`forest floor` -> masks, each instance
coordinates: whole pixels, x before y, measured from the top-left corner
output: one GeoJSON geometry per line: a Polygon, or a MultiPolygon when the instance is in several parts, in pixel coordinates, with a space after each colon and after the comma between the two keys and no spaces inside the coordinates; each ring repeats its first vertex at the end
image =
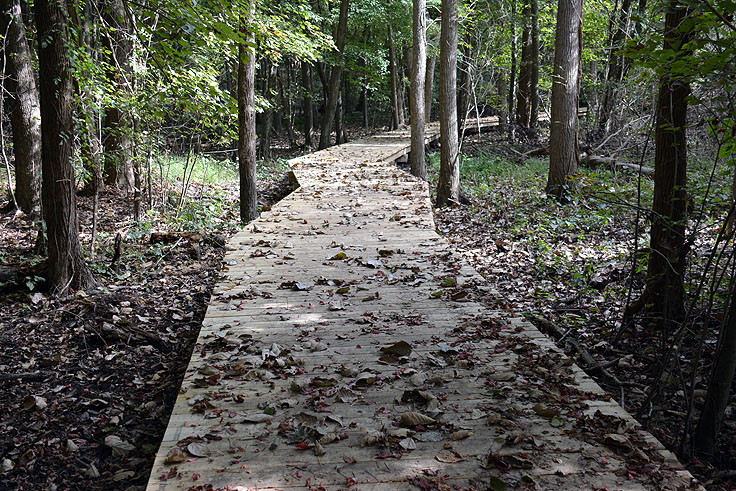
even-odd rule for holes
{"type": "MultiPolygon", "coordinates": [[[[496,132],[464,140],[461,183],[471,202],[468,206],[434,210],[439,230],[498,291],[501,306],[526,317],[577,361],[614,399],[648,428],[666,447],[676,453],[691,472],[710,489],[736,489],[736,400],[728,407],[719,442],[721,460],[715,466],[687,457],[688,442],[682,443],[683,428],[698,421],[687,415],[691,405],[687,388],[694,379],[694,407],[699,409],[705,397],[719,325],[724,313],[717,299],[710,313],[706,312],[707,294],[695,306],[693,316],[710,317],[700,322],[706,333],[701,359],[696,363],[699,336],[687,335],[677,367],[663,373],[658,384],[651,381],[656,379],[662,339],[641,320],[631,329],[619,332],[626,302],[636,300],[644,285],[646,258],[641,256],[632,269],[632,253],[637,219],[639,235],[636,249],[640,251],[648,245],[649,217],[636,212],[637,192],[643,209],[650,207],[654,183],[646,177],[639,183],[635,172],[597,168],[581,170],[581,194],[564,206],[544,194],[549,158],[520,161],[518,155],[533,148],[522,145],[510,147],[506,139],[496,132]],[[647,399],[654,385],[661,390],[657,398],[647,399]],[[621,336],[618,343],[611,342],[617,334],[621,336]]],[[[696,209],[705,212],[696,226],[698,233],[694,238],[687,281],[694,283],[698,280],[729,205],[714,199],[704,206],[697,202],[696,209]]],[[[689,187],[694,196],[702,196],[712,168],[692,164],[689,187]]],[[[438,155],[431,157],[430,180],[436,182],[438,155]]],[[[729,196],[729,190],[711,190],[711,196],[729,196]]]]}
{"type": "MultiPolygon", "coordinates": [[[[89,263],[104,287],[95,292],[77,292],[61,300],[46,297],[37,278],[30,277],[24,291],[0,292],[0,490],[30,489],[143,490],[221,265],[224,241],[237,225],[237,186],[236,182],[202,183],[190,187],[189,200],[176,220],[169,214],[147,214],[143,224],[134,224],[129,201],[117,191],[101,193],[96,258],[89,263]],[[202,239],[150,244],[151,231],[192,230],[202,239]],[[109,268],[116,233],[124,234],[120,269],[116,273],[109,268]]],[[[586,171],[586,192],[571,206],[562,207],[547,199],[543,192],[546,167],[544,160],[517,163],[518,153],[529,148],[510,148],[493,134],[466,141],[462,184],[472,203],[468,206],[435,211],[438,228],[469,262],[493,282],[509,309],[526,315],[553,338],[558,329],[581,350],[587,350],[608,374],[590,373],[633,415],[642,405],[657,341],[640,327],[623,335],[620,345],[609,344],[627,298],[631,266],[629,258],[636,211],[611,203],[613,195],[631,191],[635,176],[600,170],[586,171]]],[[[687,408],[686,399],[675,384],[668,384],[661,400],[648,411],[647,426],[669,448],[676,451],[687,408]]],[[[0,264],[10,264],[41,260],[33,254],[34,228],[23,216],[0,215],[0,264]]],[[[722,437],[726,455],[718,469],[693,460],[685,463],[710,489],[736,489],[730,469],[736,469],[736,411],[731,406],[722,437]]],[[[261,169],[261,197],[266,207],[290,191],[283,164],[261,169]]],[[[92,199],[79,198],[82,239],[89,252],[92,199]]],[[[700,367],[698,377],[707,380],[707,362],[700,367]]],[[[648,229],[644,218],[640,218],[641,238],[648,229]]],[[[634,287],[640,287],[641,273],[634,275],[634,287]]],[[[430,169],[436,174],[437,159],[432,156],[430,169]]]]}
{"type": "MultiPolygon", "coordinates": [[[[100,194],[97,258],[87,261],[103,287],[95,291],[77,292],[59,300],[45,295],[39,278],[29,277],[21,289],[0,288],[0,490],[131,490],[144,489],[215,283],[224,253],[223,245],[238,225],[237,182],[210,185],[193,184],[189,191],[190,200],[176,219],[169,213],[147,215],[139,225],[133,221],[130,200],[118,191],[108,190],[100,194]],[[196,233],[194,240],[181,239],[170,243],[150,244],[150,231],[188,230],[196,233]],[[116,233],[124,235],[119,271],[109,269],[116,233]]],[[[35,237],[33,225],[24,217],[11,213],[0,216],[0,263],[7,265],[42,260],[32,253],[35,237]]],[[[276,202],[291,190],[282,164],[263,169],[259,192],[264,207],[276,202]]],[[[82,241],[88,254],[93,198],[78,198],[82,241]]]]}

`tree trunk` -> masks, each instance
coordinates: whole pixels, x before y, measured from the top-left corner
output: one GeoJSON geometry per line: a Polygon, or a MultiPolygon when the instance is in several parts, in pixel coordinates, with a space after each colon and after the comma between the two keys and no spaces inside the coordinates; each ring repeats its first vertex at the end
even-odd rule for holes
{"type": "Polygon", "coordinates": [[[336,47],[338,54],[337,64],[332,69],[329,84],[326,107],[321,130],[319,148],[324,149],[331,145],[331,134],[339,97],[340,95],[340,82],[341,78],[346,34],[347,34],[347,24],[349,0],[341,0],[340,5],[340,11],[336,36],[336,47]]]}
{"type": "Polygon", "coordinates": [[[577,184],[572,178],[577,174],[579,161],[578,138],[578,106],[581,69],[583,0],[559,0],[556,29],[553,83],[552,88],[550,133],[550,164],[546,190],[548,194],[564,200],[568,194],[577,188],[577,184]]]}
{"type": "Polygon", "coordinates": [[[470,48],[469,43],[464,45],[462,51],[462,68],[460,68],[460,80],[457,92],[457,118],[459,135],[462,135],[464,128],[464,122],[468,113],[470,88],[471,80],[470,73],[471,69],[470,58],[470,48]]]}
{"type": "Polygon", "coordinates": [[[74,172],[71,161],[73,137],[73,78],[67,50],[69,41],[67,28],[68,20],[63,10],[55,0],[35,0],[35,15],[39,39],[43,39],[38,52],[40,80],[40,105],[42,140],[42,191],[43,211],[48,237],[48,278],[52,294],[63,295],[70,289],[85,289],[96,284],[83,258],[79,238],[74,172]]]}
{"type": "Polygon", "coordinates": [[[619,85],[622,81],[624,64],[624,57],[620,52],[624,45],[625,41],[628,36],[628,25],[630,21],[631,11],[631,0],[623,0],[620,9],[616,12],[611,13],[614,18],[613,24],[614,24],[609,42],[609,58],[607,74],[604,84],[605,88],[598,120],[598,128],[600,132],[607,133],[612,129],[610,117],[615,103],[619,85]]]}
{"type": "Polygon", "coordinates": [[[31,52],[28,44],[19,0],[0,0],[2,33],[6,35],[6,55],[8,81],[7,88],[10,93],[11,121],[15,162],[15,198],[20,209],[34,217],[40,215],[41,193],[41,128],[38,92],[33,73],[31,52]]]}
{"type": "Polygon", "coordinates": [[[539,102],[538,92],[539,78],[539,21],[538,0],[531,0],[531,25],[530,68],[529,91],[529,125],[531,136],[536,138],[536,128],[538,124],[539,102]]]}
{"type": "Polygon", "coordinates": [[[241,30],[245,35],[245,43],[239,45],[238,86],[238,155],[240,190],[240,219],[243,224],[251,221],[258,217],[258,202],[256,180],[256,135],[255,112],[255,63],[254,36],[253,31],[247,24],[253,21],[255,0],[249,0],[247,17],[241,20],[241,30]]]}
{"type": "Polygon", "coordinates": [[[439,207],[459,202],[460,188],[458,134],[456,84],[457,66],[458,28],[458,9],[457,0],[442,0],[442,9],[440,51],[440,82],[439,87],[440,109],[440,140],[441,148],[440,171],[437,193],[436,204],[439,207]]]}
{"type": "Polygon", "coordinates": [[[524,0],[522,10],[522,20],[523,24],[522,33],[522,48],[519,75],[517,97],[517,108],[516,117],[517,123],[520,127],[528,129],[530,127],[531,113],[531,89],[532,67],[532,26],[531,5],[530,0],[524,0]]]}
{"type": "Polygon", "coordinates": [[[346,142],[343,125],[343,118],[344,108],[343,97],[341,93],[338,98],[338,102],[336,110],[335,118],[335,122],[336,144],[339,145],[346,142]]]}
{"type": "Polygon", "coordinates": [[[434,75],[436,62],[436,58],[432,57],[427,60],[426,69],[424,92],[425,118],[425,122],[431,122],[431,117],[433,98],[433,93],[434,75]]]}
{"type": "Polygon", "coordinates": [[[425,95],[426,55],[426,0],[413,0],[413,27],[412,74],[410,94],[411,126],[411,174],[426,181],[425,148],[425,95]]]}
{"type": "Polygon", "coordinates": [[[274,117],[273,102],[271,99],[271,91],[275,85],[275,76],[276,66],[269,61],[264,61],[265,81],[263,97],[272,104],[263,113],[261,122],[260,135],[259,154],[262,159],[267,160],[271,158],[271,135],[274,117]]]}
{"type": "Polygon", "coordinates": [[[715,455],[717,438],[722,425],[725,410],[728,404],[733,380],[736,369],[736,288],[731,294],[729,313],[726,322],[722,327],[718,348],[711,376],[705,401],[693,439],[694,449],[697,456],[712,460],[715,455]]]}
{"type": "Polygon", "coordinates": [[[509,77],[507,105],[508,105],[509,140],[515,139],[514,103],[515,99],[517,64],[517,40],[516,17],[516,0],[511,0],[511,20],[512,24],[511,49],[511,65],[509,77]]]}
{"type": "MultiPolygon", "coordinates": [[[[647,287],[653,294],[649,314],[656,320],[659,330],[666,334],[674,323],[681,319],[684,313],[684,291],[683,274],[685,269],[687,249],[685,242],[687,215],[687,149],[686,144],[687,100],[690,90],[688,81],[676,73],[665,73],[660,82],[655,133],[655,177],[649,260],[647,275],[647,287]]],[[[689,40],[692,33],[681,31],[681,24],[688,14],[688,10],[679,6],[679,0],[671,0],[666,17],[664,49],[676,52],[674,61],[680,60],[689,53],[683,47],[689,40]]]]}
{"type": "Polygon", "coordinates": [[[295,147],[297,145],[296,138],[292,124],[291,106],[291,102],[285,89],[285,86],[282,75],[278,75],[279,88],[284,114],[284,122],[286,126],[287,134],[291,147],[295,147]]]}
{"type": "Polygon", "coordinates": [[[368,101],[368,89],[364,86],[362,90],[362,105],[363,125],[365,129],[369,129],[369,124],[368,101]]]}
{"type": "MultiPolygon", "coordinates": [[[[105,156],[104,168],[106,177],[104,182],[130,192],[134,187],[134,181],[131,157],[130,124],[130,115],[119,106],[106,107],[103,130],[103,144],[105,156]]],[[[129,78],[131,74],[130,58],[132,53],[132,43],[129,38],[129,28],[125,8],[121,0],[109,0],[104,6],[103,15],[108,31],[105,36],[105,43],[110,57],[108,61],[109,65],[108,77],[116,86],[117,97],[123,97],[130,92],[129,78]]]]}
{"type": "Polygon", "coordinates": [[[388,46],[389,58],[390,90],[390,98],[392,109],[392,122],[391,129],[395,130],[403,123],[399,110],[399,104],[398,100],[399,96],[398,89],[398,80],[397,69],[395,59],[393,32],[391,25],[389,23],[389,37],[388,46]]]}
{"type": "Polygon", "coordinates": [[[311,148],[313,144],[313,140],[312,136],[314,125],[314,114],[312,94],[313,94],[312,71],[310,66],[306,62],[302,62],[302,83],[304,92],[303,107],[305,145],[307,148],[311,148]]]}

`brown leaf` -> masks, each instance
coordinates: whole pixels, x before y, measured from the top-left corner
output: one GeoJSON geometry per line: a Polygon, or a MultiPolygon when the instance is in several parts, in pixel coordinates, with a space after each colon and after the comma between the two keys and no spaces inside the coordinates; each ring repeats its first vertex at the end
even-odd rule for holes
{"type": "Polygon", "coordinates": [[[401,414],[400,419],[400,424],[406,426],[412,426],[433,424],[437,421],[430,417],[417,412],[410,411],[406,411],[401,414]]]}
{"type": "Polygon", "coordinates": [[[462,455],[455,451],[450,449],[446,449],[439,452],[434,458],[440,462],[447,463],[455,463],[460,462],[466,460],[462,455]]]}

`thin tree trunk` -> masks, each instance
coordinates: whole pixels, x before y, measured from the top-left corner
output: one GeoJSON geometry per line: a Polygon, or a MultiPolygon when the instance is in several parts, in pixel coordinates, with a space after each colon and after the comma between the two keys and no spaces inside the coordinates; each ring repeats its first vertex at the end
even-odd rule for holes
{"type": "Polygon", "coordinates": [[[10,93],[11,123],[15,161],[15,198],[19,208],[32,216],[40,216],[41,194],[41,129],[38,91],[33,73],[31,52],[28,44],[19,0],[1,0],[0,5],[3,29],[2,36],[7,34],[5,48],[5,60],[7,64],[7,88],[10,93]]]}
{"type": "MultiPolygon", "coordinates": [[[[264,111],[261,122],[259,152],[261,158],[267,160],[271,158],[271,135],[274,116],[273,103],[269,108],[264,111]]],[[[270,101],[271,97],[271,90],[275,85],[275,72],[276,68],[274,64],[268,61],[264,62],[265,81],[263,98],[270,101]]]]}
{"type": "Polygon", "coordinates": [[[624,57],[620,52],[628,35],[628,25],[630,21],[631,11],[631,0],[623,0],[620,9],[610,14],[614,17],[609,44],[609,58],[607,74],[604,84],[605,88],[598,121],[598,125],[599,131],[606,133],[612,130],[611,122],[611,116],[620,84],[624,75],[623,71],[624,67],[624,57]]]}
{"type": "Polygon", "coordinates": [[[241,29],[245,36],[245,42],[239,45],[238,85],[238,153],[240,192],[240,215],[241,223],[247,223],[258,217],[258,203],[256,173],[256,135],[255,112],[255,63],[254,36],[252,28],[247,24],[253,21],[255,0],[249,0],[247,17],[241,20],[241,29]]]}
{"type": "Polygon", "coordinates": [[[464,130],[464,122],[469,111],[470,99],[471,73],[472,68],[470,58],[471,48],[469,42],[463,45],[462,53],[463,67],[459,69],[460,75],[460,80],[457,92],[457,106],[458,116],[457,114],[459,136],[462,137],[464,130]]]}
{"type": "Polygon", "coordinates": [[[522,48],[519,75],[517,97],[516,119],[519,126],[526,129],[530,128],[531,112],[531,90],[532,68],[532,31],[531,0],[524,0],[522,10],[522,20],[523,24],[522,33],[522,48]]]}
{"type": "Polygon", "coordinates": [[[304,92],[303,107],[305,146],[311,148],[313,144],[313,140],[312,136],[314,125],[314,114],[312,94],[313,94],[312,71],[310,65],[305,62],[302,62],[302,83],[304,92]]]}
{"type": "Polygon", "coordinates": [[[559,0],[557,15],[553,80],[552,89],[550,134],[550,164],[546,190],[548,194],[564,200],[569,193],[576,190],[578,184],[572,179],[578,172],[579,159],[578,140],[578,106],[581,71],[583,0],[559,0]]]}
{"type": "Polygon", "coordinates": [[[48,237],[48,277],[52,294],[64,295],[71,289],[85,289],[96,284],[83,258],[79,238],[74,172],[71,161],[73,137],[73,80],[70,61],[68,57],[68,20],[62,7],[55,0],[35,0],[35,15],[39,38],[44,40],[38,51],[40,80],[40,105],[42,140],[42,191],[43,211],[48,237]]]}
{"type": "Polygon", "coordinates": [[[336,36],[336,46],[338,53],[338,58],[337,63],[332,69],[327,97],[327,102],[321,130],[319,148],[324,149],[331,145],[331,134],[339,97],[340,95],[340,83],[343,66],[342,66],[347,28],[347,20],[348,16],[349,0],[341,0],[340,5],[340,11],[336,36]]]}
{"type": "Polygon", "coordinates": [[[364,128],[367,129],[369,128],[368,105],[368,89],[364,86],[362,90],[363,94],[362,95],[362,102],[363,124],[364,128]]]}
{"type": "MultiPolygon", "coordinates": [[[[647,288],[653,295],[648,313],[655,319],[660,332],[667,333],[673,325],[684,316],[684,288],[683,275],[685,270],[687,249],[685,242],[687,215],[687,149],[686,145],[687,101],[690,90],[689,82],[676,73],[668,73],[663,76],[660,84],[655,135],[655,176],[649,262],[647,273],[647,288]]],[[[676,51],[676,61],[689,54],[683,47],[690,39],[691,33],[682,31],[680,26],[688,14],[688,10],[679,6],[679,0],[671,0],[666,19],[664,49],[676,51]]]]}
{"type": "MultiPolygon", "coordinates": [[[[106,107],[103,130],[103,142],[105,157],[104,171],[106,176],[105,182],[110,185],[114,185],[129,192],[134,189],[134,180],[131,157],[130,124],[130,115],[119,106],[106,107]]],[[[107,25],[108,31],[105,38],[110,59],[108,77],[115,83],[118,98],[130,92],[129,78],[131,74],[130,60],[132,52],[132,43],[128,37],[129,28],[124,6],[121,0],[109,0],[103,8],[103,17],[107,25]]]]}
{"type": "Polygon", "coordinates": [[[425,102],[424,98],[425,90],[426,60],[426,0],[413,0],[413,23],[412,76],[410,94],[411,126],[411,174],[426,181],[425,146],[425,102]]]}
{"type": "Polygon", "coordinates": [[[531,34],[530,59],[529,100],[529,125],[531,136],[536,138],[536,128],[538,124],[539,102],[538,92],[539,78],[539,21],[538,0],[531,0],[531,34]]]}
{"type": "Polygon", "coordinates": [[[460,188],[459,157],[457,111],[457,95],[456,91],[458,32],[458,9],[457,0],[442,0],[442,11],[440,47],[440,82],[439,86],[440,108],[440,141],[441,147],[440,170],[436,201],[438,207],[459,202],[460,188]]]}
{"type": "Polygon", "coordinates": [[[436,58],[432,57],[427,60],[426,69],[424,93],[425,115],[425,122],[431,122],[431,117],[433,98],[433,93],[434,75],[436,63],[436,58]]]}
{"type": "Polygon", "coordinates": [[[335,118],[335,122],[336,144],[339,145],[345,143],[345,137],[343,125],[343,120],[344,106],[342,94],[339,95],[336,111],[335,118]]]}
{"type": "Polygon", "coordinates": [[[511,65],[509,77],[507,105],[508,105],[509,140],[513,140],[515,136],[514,106],[516,85],[517,61],[517,39],[516,16],[516,0],[511,0],[511,20],[512,24],[511,49],[511,65]]]}
{"type": "Polygon", "coordinates": [[[391,128],[395,130],[400,126],[400,118],[398,97],[399,99],[397,78],[398,78],[395,58],[393,32],[392,27],[389,23],[389,39],[388,44],[389,60],[390,90],[390,97],[392,109],[392,124],[391,128]]]}
{"type": "Polygon", "coordinates": [[[279,75],[278,78],[280,95],[282,103],[287,134],[291,147],[297,146],[295,133],[292,125],[291,106],[291,102],[288,97],[285,88],[282,75],[279,75]]]}
{"type": "Polygon", "coordinates": [[[716,452],[716,443],[723,421],[725,410],[728,404],[733,380],[736,369],[736,288],[731,294],[729,313],[726,321],[722,327],[719,343],[705,401],[693,439],[694,449],[697,456],[712,460],[716,452]]]}

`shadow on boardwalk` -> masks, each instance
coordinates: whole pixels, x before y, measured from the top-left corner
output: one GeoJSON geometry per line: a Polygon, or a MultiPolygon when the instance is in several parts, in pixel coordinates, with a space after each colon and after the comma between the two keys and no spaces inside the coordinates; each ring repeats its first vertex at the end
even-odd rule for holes
{"type": "MultiPolygon", "coordinates": [[[[389,163],[407,153],[408,133],[397,132],[331,148],[290,162],[301,187],[234,237],[228,246],[224,276],[217,286],[149,482],[149,489],[263,489],[267,488],[354,489],[501,489],[505,486],[532,489],[689,489],[692,479],[675,458],[530,324],[484,307],[475,300],[494,294],[481,277],[457,258],[435,231],[426,183],[418,181],[389,163]]],[[[436,128],[428,129],[429,139],[436,138],[436,128]]]]}

